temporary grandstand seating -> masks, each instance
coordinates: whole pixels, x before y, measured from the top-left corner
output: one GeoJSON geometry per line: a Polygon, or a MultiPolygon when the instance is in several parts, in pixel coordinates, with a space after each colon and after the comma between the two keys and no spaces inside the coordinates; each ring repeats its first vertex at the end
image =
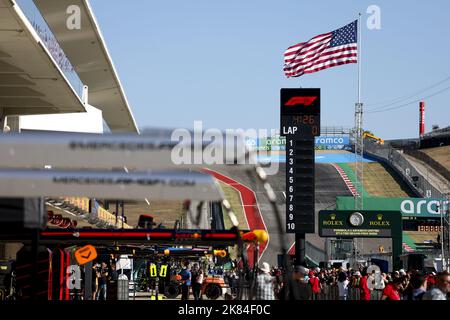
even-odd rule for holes
{"type": "MultiPolygon", "coordinates": [[[[378,163],[364,163],[364,188],[367,193],[371,196],[376,197],[407,197],[412,195],[408,187],[401,183],[400,180],[396,179],[393,171],[392,171],[382,164],[378,163]]],[[[350,164],[350,168],[354,169],[355,164],[350,164]]]]}
{"type": "Polygon", "coordinates": [[[426,154],[427,155],[443,167],[448,171],[450,171],[450,146],[445,146],[443,147],[434,148],[426,149],[422,149],[421,152],[426,154]]]}
{"type": "Polygon", "coordinates": [[[437,239],[438,233],[434,232],[425,232],[407,231],[403,231],[403,247],[405,251],[414,252],[421,252],[430,250],[434,250],[437,244],[437,239]],[[407,250],[411,249],[412,251],[407,250]]]}

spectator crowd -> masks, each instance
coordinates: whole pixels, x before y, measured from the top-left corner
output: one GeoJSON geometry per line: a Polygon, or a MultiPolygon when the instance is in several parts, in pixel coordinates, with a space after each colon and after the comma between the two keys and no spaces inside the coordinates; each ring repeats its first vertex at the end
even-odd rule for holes
{"type": "Polygon", "coordinates": [[[450,300],[450,274],[446,271],[437,274],[433,272],[425,273],[415,270],[406,271],[402,269],[391,273],[385,273],[374,271],[368,273],[366,267],[356,270],[340,268],[319,268],[311,269],[301,266],[294,266],[289,281],[283,281],[285,276],[280,268],[273,269],[266,263],[261,263],[256,281],[256,300],[385,300],[450,300]],[[288,283],[285,288],[284,283],[288,283]]]}

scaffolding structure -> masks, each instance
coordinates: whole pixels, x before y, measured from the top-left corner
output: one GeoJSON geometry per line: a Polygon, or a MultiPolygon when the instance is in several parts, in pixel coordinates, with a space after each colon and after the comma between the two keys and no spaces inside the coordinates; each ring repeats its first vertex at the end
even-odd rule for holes
{"type": "Polygon", "coordinates": [[[363,210],[364,203],[362,191],[363,190],[364,172],[364,160],[363,162],[364,154],[364,141],[363,118],[363,103],[357,103],[355,109],[355,126],[354,135],[355,157],[355,169],[356,179],[355,186],[357,190],[355,194],[355,210],[363,210]]]}
{"type": "Polygon", "coordinates": [[[446,193],[444,198],[441,202],[440,208],[441,218],[441,228],[442,226],[441,235],[441,248],[442,252],[441,252],[443,264],[443,268],[450,272],[450,204],[449,206],[450,194],[446,193]],[[444,204],[446,201],[447,205],[444,204]]]}
{"type": "MultiPolygon", "coordinates": [[[[355,158],[355,172],[356,180],[354,184],[357,191],[354,196],[355,205],[354,206],[355,211],[359,211],[364,210],[363,184],[364,182],[364,140],[363,117],[363,103],[359,102],[355,104],[355,127],[352,134],[353,138],[355,158]]],[[[360,238],[353,238],[353,254],[355,262],[362,260],[361,254],[364,248],[364,239],[360,238]]]]}

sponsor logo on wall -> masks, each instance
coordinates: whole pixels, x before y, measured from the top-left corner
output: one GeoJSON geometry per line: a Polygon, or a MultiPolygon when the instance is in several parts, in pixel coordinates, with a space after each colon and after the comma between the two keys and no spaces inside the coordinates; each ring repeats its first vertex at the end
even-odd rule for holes
{"type": "MultiPolygon", "coordinates": [[[[433,217],[440,218],[441,213],[445,215],[448,214],[449,206],[449,201],[442,199],[411,198],[384,198],[368,197],[364,199],[364,208],[367,210],[389,210],[400,211],[404,217],[433,217]]],[[[354,206],[354,197],[337,197],[337,209],[342,210],[351,210],[354,206]]]]}
{"type": "MultiPolygon", "coordinates": [[[[286,151],[286,138],[279,136],[274,136],[263,139],[259,139],[247,138],[246,141],[247,146],[255,151],[286,151]]],[[[350,140],[348,136],[320,136],[315,138],[315,146],[316,150],[346,150],[350,149],[350,140]]]]}
{"type": "Polygon", "coordinates": [[[320,136],[315,139],[316,150],[346,150],[350,148],[350,141],[348,136],[343,136],[339,137],[335,136],[320,136]]]}

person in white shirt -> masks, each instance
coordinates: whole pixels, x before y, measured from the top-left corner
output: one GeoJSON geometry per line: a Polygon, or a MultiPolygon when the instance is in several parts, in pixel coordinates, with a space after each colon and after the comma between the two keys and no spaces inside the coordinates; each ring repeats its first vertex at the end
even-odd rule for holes
{"type": "Polygon", "coordinates": [[[385,280],[382,273],[378,272],[374,269],[371,274],[368,278],[368,284],[369,288],[371,291],[371,300],[380,300],[382,296],[382,293],[385,288],[386,285],[385,280]]]}
{"type": "Polygon", "coordinates": [[[339,296],[339,300],[347,300],[348,290],[349,281],[345,272],[341,271],[338,276],[338,284],[339,296]]]}
{"type": "Polygon", "coordinates": [[[437,283],[436,287],[424,294],[422,300],[448,300],[447,295],[450,291],[450,273],[446,271],[442,272],[437,275],[437,283]]]}

